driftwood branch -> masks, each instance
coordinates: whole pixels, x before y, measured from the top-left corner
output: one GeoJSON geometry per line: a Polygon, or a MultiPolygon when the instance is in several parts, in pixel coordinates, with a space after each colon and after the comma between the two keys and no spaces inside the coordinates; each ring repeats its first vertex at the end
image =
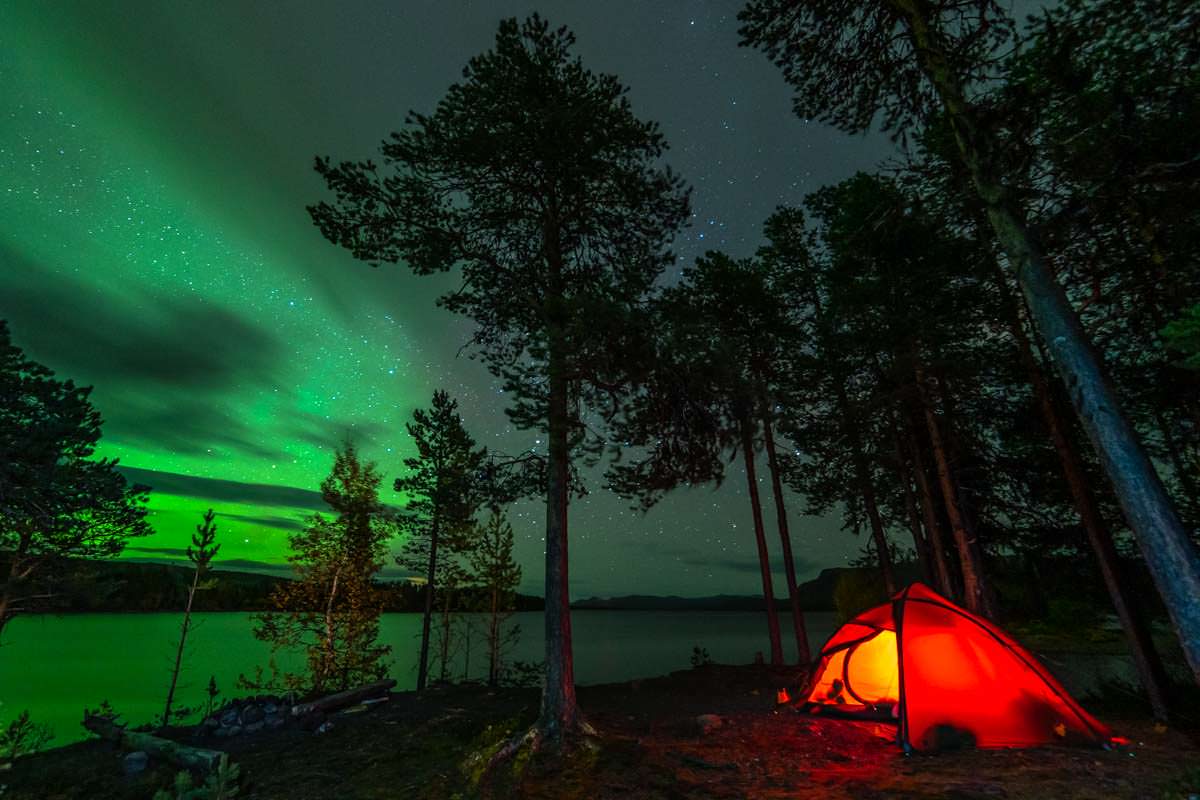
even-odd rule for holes
{"type": "Polygon", "coordinates": [[[298,717],[317,712],[323,713],[337,710],[376,696],[386,694],[397,682],[393,679],[386,679],[317,699],[308,703],[299,704],[292,707],[292,715],[298,717]]]}
{"type": "Polygon", "coordinates": [[[107,740],[117,743],[121,748],[131,751],[143,751],[152,757],[165,761],[182,768],[207,771],[215,768],[224,752],[193,747],[146,733],[125,730],[123,726],[116,724],[108,717],[85,714],[82,724],[88,730],[107,740]]]}

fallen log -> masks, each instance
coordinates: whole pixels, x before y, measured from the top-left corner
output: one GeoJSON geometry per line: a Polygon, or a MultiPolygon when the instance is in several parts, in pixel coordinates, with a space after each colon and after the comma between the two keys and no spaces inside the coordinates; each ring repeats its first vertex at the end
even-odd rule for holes
{"type": "Polygon", "coordinates": [[[143,751],[150,756],[167,762],[182,768],[207,771],[215,767],[224,753],[219,751],[193,747],[147,733],[126,730],[122,725],[115,724],[110,717],[85,714],[82,725],[88,730],[128,751],[143,751]]]}
{"type": "Polygon", "coordinates": [[[386,679],[320,698],[310,702],[296,705],[292,707],[292,716],[304,716],[315,712],[328,713],[360,702],[366,699],[388,692],[397,682],[393,679],[386,679]]]}

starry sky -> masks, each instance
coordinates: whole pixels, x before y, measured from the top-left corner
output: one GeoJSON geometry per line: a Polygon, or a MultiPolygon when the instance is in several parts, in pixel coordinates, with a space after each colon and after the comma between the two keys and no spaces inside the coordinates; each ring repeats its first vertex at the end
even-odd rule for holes
{"type": "MultiPolygon", "coordinates": [[[[0,5],[0,307],[17,345],[61,375],[95,387],[93,400],[106,420],[101,455],[119,458],[129,478],[152,486],[153,536],[130,545],[126,558],[178,559],[203,509],[217,509],[224,568],[282,569],[287,535],[323,505],[316,490],[340,441],[349,435],[383,472],[385,502],[401,502],[390,487],[411,447],[402,423],[440,387],[457,397],[466,423],[481,444],[511,453],[539,445],[537,433],[510,429],[497,385],[479,362],[457,356],[471,325],[432,304],[452,277],[418,278],[398,267],[373,270],[323,240],[304,208],[324,196],[312,158],[368,158],[410,109],[430,112],[471,56],[490,47],[499,19],[539,11],[553,23],[571,27],[587,67],[620,76],[640,117],[659,121],[671,148],[665,160],[694,186],[692,225],[674,243],[682,264],[712,247],[747,256],[761,243],[761,224],[777,204],[797,205],[808,192],[876,165],[896,152],[880,134],[852,137],[791,115],[788,87],[762,54],[737,48],[737,2],[582,0],[543,3],[400,0],[353,2],[147,2],[47,4],[10,0],[0,5]]],[[[723,487],[681,490],[644,516],[601,489],[571,506],[572,589],[575,595],[757,593],[760,588],[744,475],[736,463],[723,487]]],[[[802,498],[791,496],[791,523],[801,578],[853,558],[863,541],[839,530],[839,519],[802,516],[802,498]]],[[[541,592],[544,511],[527,501],[511,509],[526,592],[541,592]]],[[[782,570],[769,495],[766,519],[781,592],[782,570]]]]}

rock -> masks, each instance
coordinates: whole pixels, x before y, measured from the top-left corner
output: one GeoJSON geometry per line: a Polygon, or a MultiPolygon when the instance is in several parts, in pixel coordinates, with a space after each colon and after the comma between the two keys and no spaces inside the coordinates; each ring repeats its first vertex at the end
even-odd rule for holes
{"type": "Polygon", "coordinates": [[[247,724],[244,729],[247,734],[251,734],[256,733],[264,728],[265,722],[260,721],[247,724]]]}
{"type": "Polygon", "coordinates": [[[206,718],[203,722],[203,727],[208,728],[215,728],[220,727],[220,720],[218,716],[214,715],[206,718]]]}
{"type": "Polygon", "coordinates": [[[283,725],[285,721],[282,715],[277,713],[267,714],[263,721],[267,727],[273,728],[277,728],[283,725]]]}
{"type": "Polygon", "coordinates": [[[328,721],[324,721],[314,732],[316,734],[322,734],[327,732],[333,728],[333,723],[328,721]]]}
{"type": "Polygon", "coordinates": [[[222,727],[229,727],[237,725],[239,722],[239,714],[237,708],[229,708],[220,715],[219,721],[222,727]]]}
{"type": "Polygon", "coordinates": [[[309,731],[314,731],[321,727],[326,722],[326,716],[320,712],[314,712],[300,717],[300,726],[302,730],[309,731]]]}
{"type": "Polygon", "coordinates": [[[265,715],[270,715],[278,713],[279,707],[276,703],[270,701],[263,703],[261,707],[265,715]]]}
{"type": "Polygon", "coordinates": [[[132,776],[140,774],[147,768],[149,760],[148,754],[143,751],[134,751],[125,756],[122,763],[122,767],[125,775],[132,776]]]}
{"type": "Polygon", "coordinates": [[[696,717],[695,721],[701,735],[707,735],[723,726],[724,722],[720,717],[714,714],[704,714],[696,717]]]}
{"type": "Polygon", "coordinates": [[[224,726],[218,729],[214,734],[218,737],[233,737],[241,734],[243,730],[242,726],[236,725],[224,726]]]}
{"type": "Polygon", "coordinates": [[[240,717],[242,725],[248,725],[261,722],[265,716],[263,709],[256,705],[249,705],[242,710],[240,717]]]}

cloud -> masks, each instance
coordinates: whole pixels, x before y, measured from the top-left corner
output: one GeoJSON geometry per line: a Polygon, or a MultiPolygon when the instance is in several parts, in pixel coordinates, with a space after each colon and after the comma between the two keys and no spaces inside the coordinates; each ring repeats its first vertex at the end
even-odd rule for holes
{"type": "Polygon", "coordinates": [[[280,448],[264,443],[281,440],[275,433],[252,427],[226,411],[216,399],[205,399],[192,396],[150,396],[123,394],[119,402],[103,403],[106,434],[125,443],[140,446],[151,451],[168,451],[185,455],[199,455],[215,448],[232,450],[244,455],[271,461],[281,461],[288,457],[280,448]]]}
{"type": "Polygon", "coordinates": [[[264,506],[287,507],[325,512],[329,511],[319,492],[292,487],[189,476],[175,473],[122,466],[117,467],[131,482],[147,486],[158,493],[220,501],[264,506]]]}
{"type": "Polygon", "coordinates": [[[111,383],[218,393],[252,381],[272,384],[273,366],[280,360],[282,345],[273,334],[227,308],[197,297],[186,299],[151,294],[126,286],[111,291],[43,269],[0,243],[0,264],[5,265],[0,317],[10,319],[14,341],[66,376],[89,381],[100,379],[111,383]]]}
{"type": "Polygon", "coordinates": [[[332,454],[338,448],[348,439],[361,449],[380,449],[380,439],[393,431],[390,427],[382,423],[330,419],[321,415],[300,411],[296,411],[281,423],[278,433],[283,439],[304,441],[332,454]]]}
{"type": "Polygon", "coordinates": [[[293,531],[302,530],[305,525],[303,520],[291,517],[275,516],[263,516],[222,513],[217,514],[218,520],[223,518],[237,520],[245,523],[262,527],[293,531]]]}
{"type": "Polygon", "coordinates": [[[154,547],[127,545],[125,548],[126,553],[132,551],[179,557],[186,557],[186,548],[160,547],[154,547]]]}
{"type": "Polygon", "coordinates": [[[227,400],[254,388],[274,391],[280,389],[276,373],[282,360],[282,344],[271,332],[223,306],[203,300],[154,295],[133,287],[105,288],[41,267],[0,242],[0,319],[8,319],[15,344],[65,378],[98,386],[93,400],[104,416],[106,437],[150,450],[195,455],[215,449],[274,462],[286,456],[274,443],[281,438],[249,424],[227,410],[227,400]]]}
{"type": "Polygon", "coordinates": [[[291,566],[285,563],[273,563],[249,559],[238,559],[217,559],[214,563],[214,570],[245,571],[288,576],[293,573],[291,566]]]}

